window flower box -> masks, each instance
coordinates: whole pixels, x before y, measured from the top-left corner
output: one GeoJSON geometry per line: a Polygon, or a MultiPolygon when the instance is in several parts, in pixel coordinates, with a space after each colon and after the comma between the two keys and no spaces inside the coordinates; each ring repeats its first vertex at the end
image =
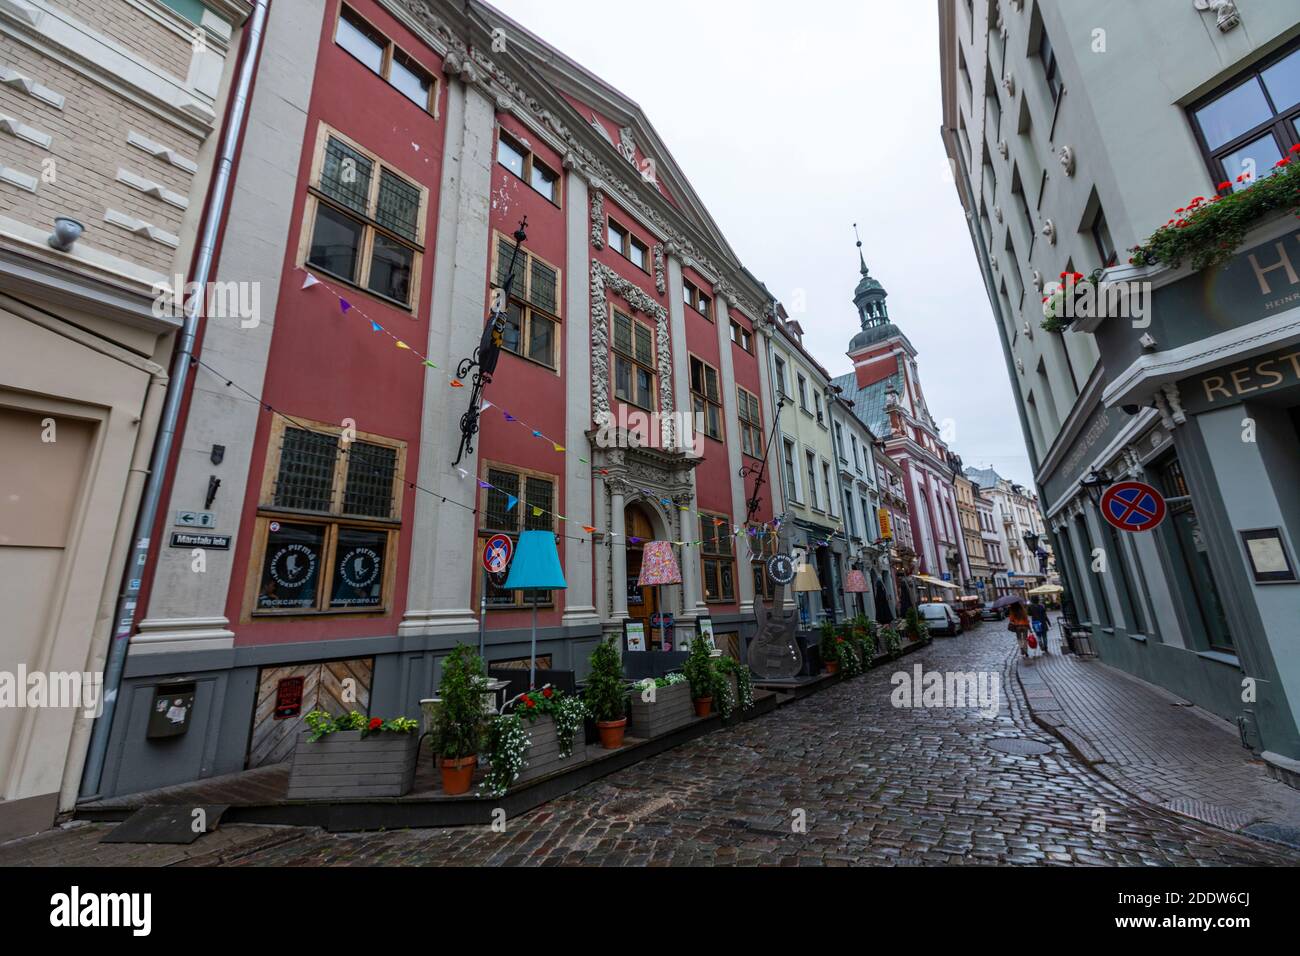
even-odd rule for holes
{"type": "Polygon", "coordinates": [[[580,726],[571,743],[572,753],[566,757],[560,756],[560,743],[554,718],[549,715],[538,716],[532,723],[525,721],[523,725],[524,731],[532,740],[525,757],[527,765],[515,781],[516,785],[558,772],[571,769],[585,762],[587,758],[587,747],[580,726]]]}
{"type": "Polygon", "coordinates": [[[418,739],[415,733],[382,733],[363,736],[364,731],[337,731],[314,742],[309,741],[310,733],[304,730],[297,743],[291,765],[287,797],[292,800],[398,797],[411,791],[414,780],[418,739]]]}
{"type": "Polygon", "coordinates": [[[647,694],[639,683],[632,691],[628,734],[633,737],[647,739],[664,735],[689,723],[696,718],[689,682],[683,681],[678,683],[654,687],[653,700],[646,701],[647,694]]]}

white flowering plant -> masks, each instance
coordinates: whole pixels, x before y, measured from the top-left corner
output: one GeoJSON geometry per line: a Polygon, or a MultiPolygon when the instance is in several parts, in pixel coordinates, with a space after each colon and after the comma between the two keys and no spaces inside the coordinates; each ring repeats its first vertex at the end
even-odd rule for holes
{"type": "Polygon", "coordinates": [[[480,784],[479,792],[481,796],[497,798],[505,795],[527,766],[526,755],[531,743],[531,737],[525,732],[520,716],[513,714],[506,714],[493,717],[487,728],[485,749],[489,767],[480,784]]]}

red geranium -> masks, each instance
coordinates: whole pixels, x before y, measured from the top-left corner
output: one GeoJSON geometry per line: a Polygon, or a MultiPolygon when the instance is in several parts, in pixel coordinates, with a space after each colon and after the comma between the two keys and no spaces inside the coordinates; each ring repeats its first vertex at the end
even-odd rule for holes
{"type": "Polygon", "coordinates": [[[1300,142],[1290,147],[1288,152],[1293,154],[1300,153],[1300,142]]]}
{"type": "Polygon", "coordinates": [[[1290,161],[1290,157],[1284,157],[1274,164],[1274,168],[1277,168],[1289,165],[1290,161]]]}
{"type": "Polygon", "coordinates": [[[1217,187],[1219,191],[1227,190],[1231,188],[1231,183],[1227,181],[1223,181],[1217,187]]]}
{"type": "Polygon", "coordinates": [[[553,695],[553,689],[549,686],[543,689],[542,693],[545,698],[550,699],[553,695]]]}
{"type": "Polygon", "coordinates": [[[525,697],[524,700],[527,708],[531,709],[536,707],[535,701],[530,697],[525,697]]]}
{"type": "Polygon", "coordinates": [[[382,726],[383,722],[382,718],[374,717],[369,722],[369,730],[373,731],[378,729],[382,726]]]}

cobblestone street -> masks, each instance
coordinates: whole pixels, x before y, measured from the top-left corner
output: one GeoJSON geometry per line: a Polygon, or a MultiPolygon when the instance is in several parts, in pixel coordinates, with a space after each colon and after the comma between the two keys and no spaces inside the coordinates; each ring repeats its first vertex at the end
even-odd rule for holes
{"type": "Polygon", "coordinates": [[[186,849],[127,847],[94,843],[107,826],[85,826],[0,848],[0,863],[295,865],[299,866],[384,864],[763,865],[933,864],[1296,865],[1300,856],[1284,847],[1238,836],[1151,806],[1109,784],[1031,721],[1010,669],[1012,639],[994,624],[958,638],[939,638],[927,649],[753,721],[704,737],[604,779],[508,823],[505,833],[476,828],[349,834],[257,827],[227,827],[186,849]],[[996,672],[1003,691],[1001,713],[993,721],[971,709],[904,709],[891,706],[891,674],[921,665],[927,669],[996,672]],[[1042,756],[1013,756],[989,749],[990,740],[1019,737],[1041,741],[1052,748],[1042,756]],[[794,828],[801,811],[806,815],[806,833],[794,828]]]}

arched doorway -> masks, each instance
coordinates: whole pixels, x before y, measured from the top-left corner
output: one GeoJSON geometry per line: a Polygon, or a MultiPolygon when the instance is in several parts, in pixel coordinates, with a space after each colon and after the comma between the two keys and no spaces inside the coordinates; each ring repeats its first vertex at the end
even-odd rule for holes
{"type": "Polygon", "coordinates": [[[649,511],[640,503],[633,503],[626,506],[624,515],[626,536],[627,600],[629,617],[643,622],[650,650],[660,650],[660,631],[651,627],[651,619],[659,610],[657,588],[638,586],[644,551],[644,543],[656,539],[656,526],[649,511]]]}

